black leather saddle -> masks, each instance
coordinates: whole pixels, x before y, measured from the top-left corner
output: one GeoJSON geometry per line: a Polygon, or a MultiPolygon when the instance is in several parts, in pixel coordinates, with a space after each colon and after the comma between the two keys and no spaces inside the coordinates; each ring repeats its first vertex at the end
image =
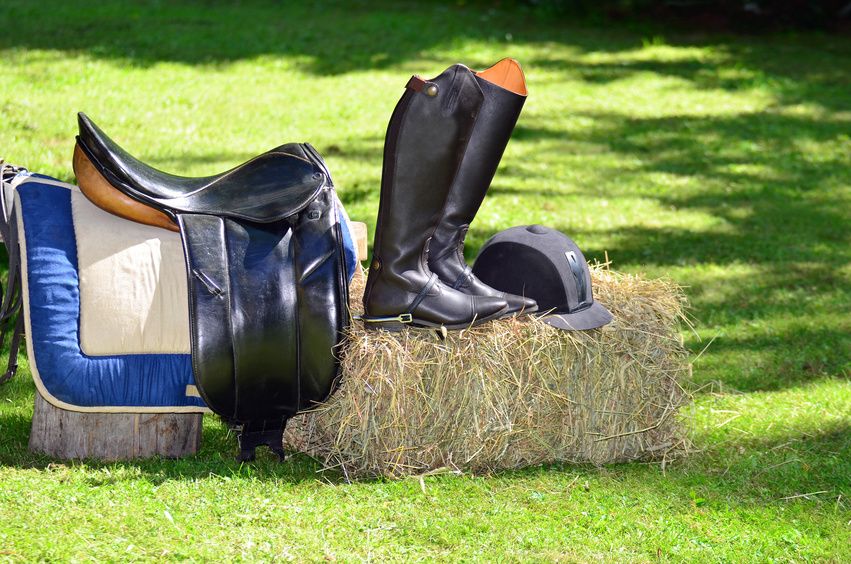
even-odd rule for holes
{"type": "Polygon", "coordinates": [[[73,165],[82,192],[99,207],[128,219],[180,232],[187,266],[192,363],[197,386],[208,407],[239,429],[241,460],[253,460],[255,447],[264,443],[283,458],[282,432],[288,418],[328,397],[337,385],[340,365],[338,351],[348,320],[348,292],[341,231],[332,179],[320,155],[308,144],[285,144],[222,174],[200,178],[178,177],[155,169],[137,160],[112,141],[85,114],[79,114],[79,132],[73,165]]]}

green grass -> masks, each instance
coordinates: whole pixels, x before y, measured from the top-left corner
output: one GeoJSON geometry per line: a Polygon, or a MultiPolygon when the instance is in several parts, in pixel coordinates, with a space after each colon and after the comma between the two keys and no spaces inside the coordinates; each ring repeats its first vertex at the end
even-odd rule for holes
{"type": "Polygon", "coordinates": [[[837,36],[787,35],[752,37],[681,35],[618,25],[592,27],[521,9],[406,4],[217,3],[34,2],[7,0],[0,10],[0,156],[69,181],[76,111],[83,109],[130,151],[164,169],[191,174],[215,173],[285,141],[309,140],[325,154],[350,215],[374,227],[384,130],[409,74],[435,75],[456,60],[480,68],[508,54],[521,60],[528,75],[530,97],[487,200],[469,235],[469,258],[492,233],[513,225],[540,222],[573,235],[591,258],[610,258],[617,269],[673,278],[687,287],[697,330],[683,333],[694,356],[695,407],[686,414],[698,452],[673,464],[621,465],[601,469],[557,465],[484,477],[446,476],[349,484],[299,454],[280,466],[265,457],[254,467],[235,464],[233,440],[212,417],[206,422],[203,451],[194,459],[113,464],[60,464],[29,454],[26,448],[34,389],[26,371],[0,391],[0,559],[270,558],[552,560],[851,560],[851,40],[837,36]]]}

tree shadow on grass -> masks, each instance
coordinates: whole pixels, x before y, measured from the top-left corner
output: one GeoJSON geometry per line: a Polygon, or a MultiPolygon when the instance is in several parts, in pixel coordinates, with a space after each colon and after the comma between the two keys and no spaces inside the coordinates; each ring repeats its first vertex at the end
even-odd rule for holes
{"type": "MultiPolygon", "coordinates": [[[[666,61],[630,60],[594,63],[581,60],[586,53],[628,54],[640,45],[641,34],[622,30],[585,30],[559,22],[542,22],[526,12],[483,12],[479,9],[405,4],[295,4],[286,8],[274,3],[249,2],[234,6],[215,3],[171,5],[153,9],[116,2],[82,6],[72,2],[18,2],[4,7],[4,14],[16,23],[0,34],[0,49],[14,59],[30,48],[75,53],[142,66],[168,62],[214,66],[271,55],[290,56],[305,71],[321,77],[366,69],[395,68],[457,41],[490,42],[511,52],[504,34],[513,33],[519,46],[539,46],[539,55],[523,61],[527,69],[548,72],[541,82],[576,78],[587,83],[606,84],[647,73],[681,79],[689,88],[732,92],[762,87],[773,96],[777,107],[805,102],[828,110],[847,110],[849,44],[836,41],[792,41],[788,49],[771,40],[747,42],[728,38],[673,39],[672,46],[712,46],[717,56],[666,61]],[[821,55],[796,59],[796,49],[813,49],[829,46],[821,55]],[[550,52],[548,42],[569,49],[550,52]]],[[[771,320],[793,309],[801,293],[837,291],[847,281],[835,271],[849,262],[848,205],[839,188],[848,181],[847,155],[828,155],[816,162],[797,143],[840,143],[848,134],[848,118],[799,116],[769,111],[708,117],[633,118],[612,112],[585,115],[595,124],[589,131],[569,134],[539,118],[523,117],[514,139],[519,153],[535,151],[537,159],[558,159],[568,148],[597,147],[639,165],[590,173],[591,182],[569,189],[555,187],[545,172],[517,163],[503,167],[492,195],[531,195],[564,201],[618,191],[617,178],[643,179],[656,173],[706,182],[699,190],[639,191],[631,195],[656,200],[659,205],[710,214],[726,227],[718,231],[638,225],[608,230],[579,229],[567,224],[553,225],[577,238],[613,240],[609,246],[588,245],[588,256],[601,258],[606,250],[618,265],[666,267],[747,262],[763,269],[757,286],[736,277],[724,282],[732,289],[719,297],[696,295],[700,310],[721,318],[719,322],[744,322],[759,317],[771,320]],[[516,188],[520,182],[538,181],[534,189],[516,188]],[[802,261],[815,264],[812,271],[799,266],[802,261]]],[[[727,382],[742,390],[776,389],[839,371],[847,360],[848,333],[841,328],[791,328],[773,334],[738,337],[712,345],[719,353],[744,355],[763,352],[775,359],[764,367],[770,377],[736,377],[738,364],[725,368],[727,382]],[[838,344],[820,361],[818,343],[838,344]],[[787,360],[792,375],[782,375],[787,360]]],[[[116,463],[159,480],[200,478],[215,473],[237,472],[240,466],[230,460],[234,442],[221,425],[206,425],[201,454],[188,460],[116,463]]],[[[0,415],[5,448],[0,455],[2,464],[45,469],[53,462],[25,452],[30,421],[25,409],[0,415]]],[[[800,442],[809,468],[834,452],[847,453],[847,425],[816,435],[740,444],[749,453],[773,450],[787,440],[800,442]]],[[[300,456],[292,464],[279,466],[266,459],[256,466],[257,475],[268,478],[316,479],[317,465],[300,456]]],[[[380,140],[364,139],[359,148],[340,147],[335,159],[368,160],[380,167],[380,140]]],[[[164,168],[179,171],[182,165],[249,158],[246,154],[211,154],[194,157],[151,159],[164,168]]],[[[347,206],[377,200],[377,186],[351,185],[340,190],[347,206]]],[[[32,385],[16,388],[8,397],[14,405],[32,404],[32,385]]],[[[470,258],[493,232],[473,227],[468,251],[470,258]]],[[[731,471],[749,477],[747,456],[736,458],[731,471]]],[[[726,489],[733,493],[751,492],[753,487],[745,478],[726,489]]],[[[802,474],[797,478],[801,489],[822,487],[802,474]]],[[[714,453],[694,456],[698,468],[714,453]]],[[[777,468],[798,472],[805,468],[790,463],[777,468]]],[[[683,474],[681,488],[690,487],[694,478],[683,474]]],[[[614,467],[613,472],[631,473],[642,469],[614,467]]],[[[527,216],[532,224],[537,210],[529,209],[527,216]]],[[[753,477],[770,481],[773,472],[753,477]]]]}
{"type": "Polygon", "coordinates": [[[694,512],[694,497],[705,498],[708,510],[714,506],[723,509],[740,505],[752,507],[787,504],[792,496],[817,492],[809,497],[791,498],[799,501],[835,504],[838,498],[843,501],[851,492],[851,424],[846,422],[820,428],[815,432],[802,432],[794,430],[764,438],[741,435],[736,439],[711,444],[682,458],[669,462],[665,471],[658,461],[645,464],[625,463],[600,467],[560,463],[496,473],[497,478],[505,480],[525,479],[557,472],[600,480],[605,487],[626,489],[629,496],[644,500],[669,499],[674,512],[694,512]],[[648,479],[648,473],[656,475],[664,473],[664,479],[648,479]]]}
{"type": "MultiPolygon", "coordinates": [[[[851,213],[847,183],[851,181],[851,161],[843,148],[849,129],[848,119],[762,112],[715,116],[686,116],[675,118],[634,118],[615,113],[584,114],[591,120],[591,127],[568,133],[534,116],[519,127],[513,160],[501,168],[491,197],[509,196],[523,199],[525,206],[516,211],[520,223],[535,223],[541,208],[596,211],[602,198],[613,203],[643,201],[648,208],[664,210],[668,219],[660,223],[629,210],[635,216],[629,225],[597,228],[592,221],[575,225],[565,218],[550,225],[574,237],[590,259],[614,261],[615,268],[661,272],[672,269],[687,273],[695,319],[717,326],[734,326],[733,334],[721,336],[710,348],[720,364],[706,373],[742,391],[783,388],[825,376],[847,374],[851,357],[851,326],[847,320],[851,311],[847,269],[851,261],[851,213]],[[563,159],[585,149],[592,159],[601,152],[609,157],[600,168],[584,166],[579,182],[565,186],[548,171],[563,159]],[[680,212],[707,218],[694,226],[671,224],[680,212]],[[533,166],[532,156],[549,166],[533,166]],[[659,188],[660,177],[672,183],[659,188]]],[[[479,247],[499,229],[483,228],[474,223],[467,239],[466,254],[471,263],[479,247]]]]}
{"type": "MultiPolygon", "coordinates": [[[[289,453],[288,459],[282,463],[267,449],[258,449],[258,459],[255,463],[245,464],[236,461],[237,440],[222,422],[212,415],[205,415],[201,447],[197,455],[176,459],[156,457],[146,460],[106,462],[93,460],[61,461],[45,455],[33,454],[28,449],[35,389],[28,371],[24,370],[13,383],[0,388],[0,393],[7,405],[0,407],[0,433],[2,440],[0,447],[0,466],[51,471],[63,466],[84,465],[87,470],[122,469],[156,484],[172,480],[194,480],[214,476],[238,476],[274,480],[283,479],[292,483],[320,480],[332,483],[346,482],[342,473],[323,469],[318,462],[301,453],[289,453]]],[[[126,479],[127,473],[117,474],[96,472],[88,479],[92,487],[126,479]]]]}
{"type": "MultiPolygon", "coordinates": [[[[124,61],[137,66],[149,66],[162,62],[214,65],[270,55],[294,57],[301,69],[319,75],[333,75],[357,70],[386,68],[421,57],[431,49],[465,40],[501,45],[509,52],[513,45],[541,44],[540,54],[525,61],[528,68],[562,71],[588,82],[605,83],[643,72],[684,78],[699,88],[735,90],[768,83],[787,102],[806,98],[834,109],[844,109],[841,93],[848,85],[847,68],[840,63],[851,53],[851,45],[833,39],[810,35],[785,43],[753,37],[743,40],[728,36],[680,34],[667,38],[673,47],[706,46],[716,51],[713,58],[698,57],[669,61],[634,60],[588,64],[577,60],[577,54],[633,51],[640,48],[648,35],[658,36],[659,29],[652,26],[601,26],[560,18],[524,5],[500,6],[478,3],[449,5],[399,2],[335,2],[283,3],[255,0],[233,4],[222,2],[136,3],[131,5],[117,0],[93,3],[51,0],[36,2],[14,0],[5,4],[4,15],[16,24],[6,27],[0,39],[0,49],[16,51],[32,49],[81,53],[103,59],[124,61]],[[576,47],[575,56],[550,53],[552,44],[576,47]],[[818,55],[801,60],[796,55],[801,46],[818,55]],[[745,72],[724,73],[730,68],[745,72]]],[[[493,61],[470,60],[468,65],[488,64],[493,61]]]]}
{"type": "MultiPolygon", "coordinates": [[[[661,470],[633,464],[618,464],[599,467],[590,465],[561,463],[517,470],[495,472],[493,476],[502,481],[526,480],[542,473],[562,472],[611,481],[629,483],[634,495],[656,497],[668,494],[680,499],[682,506],[687,507],[695,490],[712,503],[770,504],[783,502],[783,497],[809,492],[827,491],[823,499],[835,500],[838,495],[849,496],[851,469],[851,426],[846,422],[820,428],[815,432],[803,432],[793,429],[763,437],[743,433],[726,440],[709,441],[705,448],[673,463],[663,480],[646,480],[641,477],[661,470]]],[[[85,461],[61,461],[27,452],[27,443],[31,415],[23,413],[11,414],[0,412],[0,430],[4,435],[4,444],[0,452],[0,465],[51,472],[63,471],[76,467],[85,468],[87,481],[93,488],[140,477],[156,485],[171,481],[190,481],[218,477],[276,481],[289,483],[320,482],[342,485],[348,481],[342,472],[323,469],[320,463],[302,454],[292,453],[286,462],[280,463],[269,453],[263,452],[254,464],[240,464],[235,461],[235,441],[221,424],[209,418],[205,425],[201,451],[197,455],[176,460],[157,458],[147,460],[114,462],[85,461]]],[[[17,386],[12,398],[15,403],[31,402],[33,387],[29,382],[17,386]]],[[[384,482],[381,478],[357,480],[361,483],[384,482]]]]}
{"type": "Polygon", "coordinates": [[[707,35],[698,37],[674,36],[667,45],[674,48],[707,47],[711,54],[699,53],[679,57],[673,60],[658,60],[629,56],[637,53],[622,52],[619,60],[588,62],[576,57],[544,55],[525,61],[529,69],[545,69],[592,84],[603,86],[642,74],[680,79],[690,87],[698,89],[734,92],[763,88],[771,92],[778,104],[789,105],[805,102],[818,104],[828,110],[847,111],[847,93],[851,80],[847,61],[851,53],[851,43],[825,37],[812,36],[787,43],[769,39],[727,37],[707,35]]]}
{"type": "MultiPolygon", "coordinates": [[[[286,4],[264,1],[240,2],[237,6],[228,3],[190,2],[151,6],[112,1],[97,4],[54,1],[36,2],[18,1],[6,6],[5,15],[17,25],[8,27],[0,41],[0,48],[57,50],[83,53],[103,59],[123,60],[135,65],[148,66],[164,61],[191,64],[220,64],[269,55],[284,55],[296,58],[303,70],[319,75],[333,75],[360,69],[381,69],[421,56],[428,49],[462,38],[483,41],[505,40],[506,34],[519,32],[533,35],[538,39],[555,39],[562,34],[557,26],[545,26],[526,9],[499,10],[492,7],[390,2],[295,2],[286,4]]],[[[601,50],[611,43],[600,38],[593,44],[601,50]]]]}

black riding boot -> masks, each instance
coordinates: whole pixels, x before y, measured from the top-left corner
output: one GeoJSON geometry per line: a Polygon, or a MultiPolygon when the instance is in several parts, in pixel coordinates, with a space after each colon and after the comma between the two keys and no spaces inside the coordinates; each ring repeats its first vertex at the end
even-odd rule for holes
{"type": "Polygon", "coordinates": [[[477,73],[469,72],[483,93],[483,102],[447,198],[443,212],[431,241],[428,262],[431,271],[438,274],[442,282],[462,292],[477,296],[487,296],[505,299],[509,306],[505,315],[538,311],[537,303],[532,299],[499,291],[483,283],[473,274],[464,257],[463,246],[468,227],[474,218],[487,192],[526,98],[525,78],[519,65],[514,59],[504,59],[488,69],[477,73]]]}
{"type": "Polygon", "coordinates": [[[461,65],[454,65],[432,80],[412,77],[390,120],[385,144],[380,203],[372,260],[364,297],[365,315],[363,319],[368,328],[398,329],[406,325],[460,329],[502,316],[508,308],[503,298],[469,295],[443,284],[427,265],[428,243],[440,216],[483,100],[482,91],[470,70],[461,65]]]}

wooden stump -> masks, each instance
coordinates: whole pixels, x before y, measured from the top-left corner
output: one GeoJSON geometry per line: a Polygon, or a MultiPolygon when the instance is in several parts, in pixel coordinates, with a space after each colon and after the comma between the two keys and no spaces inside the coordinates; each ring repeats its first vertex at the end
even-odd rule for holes
{"type": "Polygon", "coordinates": [[[29,443],[30,451],[61,459],[95,459],[105,461],[128,460],[159,456],[175,458],[196,454],[200,446],[203,413],[95,413],[70,411],[59,408],[49,403],[37,392],[35,396],[35,406],[29,443]]]}

